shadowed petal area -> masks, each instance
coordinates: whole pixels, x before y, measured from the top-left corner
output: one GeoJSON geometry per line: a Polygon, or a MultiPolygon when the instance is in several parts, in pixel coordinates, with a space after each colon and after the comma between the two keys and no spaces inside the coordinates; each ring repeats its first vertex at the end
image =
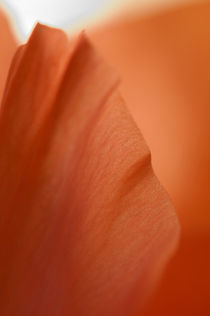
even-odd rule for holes
{"type": "Polygon", "coordinates": [[[100,58],[83,33],[74,45],[69,44],[66,37],[61,31],[43,26],[37,25],[28,43],[19,49],[14,59],[3,101],[0,122],[0,175],[1,179],[0,198],[1,211],[0,236],[1,259],[0,266],[0,311],[2,315],[32,316],[85,315],[129,315],[141,305],[148,295],[165,264],[175,248],[179,229],[176,216],[167,195],[159,183],[151,168],[150,153],[140,132],[132,120],[117,90],[118,79],[114,71],[100,58]]]}
{"type": "Polygon", "coordinates": [[[0,7],[0,42],[1,40],[0,49],[0,103],[1,101],[3,92],[5,85],[6,79],[11,61],[16,49],[17,45],[16,40],[13,35],[9,24],[7,19],[0,7]]]}

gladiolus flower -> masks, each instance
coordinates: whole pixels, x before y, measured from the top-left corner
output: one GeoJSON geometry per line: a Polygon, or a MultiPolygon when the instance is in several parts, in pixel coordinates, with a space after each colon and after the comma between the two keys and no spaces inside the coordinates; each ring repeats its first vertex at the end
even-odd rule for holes
{"type": "Polygon", "coordinates": [[[101,315],[131,315],[148,296],[165,264],[173,252],[177,242],[179,227],[175,213],[168,197],[153,172],[149,150],[140,132],[129,113],[118,91],[118,78],[113,70],[103,61],[83,33],[74,43],[69,42],[64,32],[41,25],[37,25],[27,44],[19,48],[12,62],[1,106],[0,129],[0,173],[1,177],[0,196],[1,215],[0,228],[0,247],[1,251],[0,272],[0,314],[6,316],[101,315]]]}

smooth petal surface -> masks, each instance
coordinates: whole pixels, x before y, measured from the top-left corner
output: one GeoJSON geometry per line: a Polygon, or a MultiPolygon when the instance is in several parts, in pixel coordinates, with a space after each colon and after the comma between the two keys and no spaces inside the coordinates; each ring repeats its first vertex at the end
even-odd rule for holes
{"type": "Polygon", "coordinates": [[[15,315],[19,316],[112,315],[130,315],[146,298],[176,245],[179,230],[175,213],[167,195],[159,183],[152,170],[149,151],[142,136],[129,114],[117,90],[118,80],[111,68],[105,64],[82,33],[75,45],[70,45],[62,32],[57,30],[38,25],[27,44],[19,49],[13,62],[1,109],[0,128],[0,175],[1,179],[0,196],[1,213],[0,232],[0,247],[1,251],[0,272],[1,291],[0,296],[0,313],[5,316],[15,315]]]}
{"type": "Polygon", "coordinates": [[[8,21],[7,18],[4,13],[0,7],[0,101],[1,103],[2,96],[6,81],[6,79],[11,61],[17,47],[16,39],[14,37],[12,32],[8,21]]]}
{"type": "Polygon", "coordinates": [[[181,247],[164,277],[162,285],[150,310],[151,315],[210,315],[209,292],[210,273],[209,275],[210,258],[208,247],[210,236],[210,218],[209,214],[210,206],[210,130],[209,126],[210,118],[210,96],[209,92],[210,82],[210,39],[209,35],[210,21],[210,3],[199,1],[197,4],[179,7],[175,10],[163,12],[152,16],[118,21],[100,31],[96,30],[92,37],[99,49],[116,67],[123,77],[122,92],[134,117],[151,149],[154,169],[164,186],[168,191],[178,212],[183,230],[183,237],[181,241],[181,247]]]}

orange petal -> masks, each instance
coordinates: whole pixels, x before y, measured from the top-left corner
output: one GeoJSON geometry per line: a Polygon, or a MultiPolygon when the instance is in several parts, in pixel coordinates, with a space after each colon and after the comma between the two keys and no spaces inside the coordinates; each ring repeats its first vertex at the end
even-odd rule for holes
{"type": "Polygon", "coordinates": [[[98,48],[111,63],[116,67],[123,77],[122,92],[132,113],[152,151],[154,169],[163,184],[167,189],[186,228],[200,230],[204,229],[209,230],[210,224],[209,210],[210,206],[209,184],[210,170],[210,152],[208,144],[210,140],[209,124],[210,112],[209,108],[210,100],[209,88],[210,84],[210,38],[208,32],[210,25],[210,2],[193,5],[147,17],[120,21],[92,34],[92,38],[98,48]]]}
{"type": "Polygon", "coordinates": [[[200,3],[185,6],[148,17],[116,22],[112,25],[93,34],[93,39],[100,50],[116,67],[122,75],[123,79],[122,92],[151,149],[154,169],[172,198],[180,218],[183,229],[183,237],[181,241],[181,247],[166,273],[159,291],[150,310],[151,315],[188,315],[193,316],[210,314],[209,293],[210,273],[209,275],[210,257],[208,249],[210,238],[210,196],[209,192],[210,184],[210,131],[209,127],[210,113],[210,96],[209,92],[210,82],[210,39],[209,35],[210,21],[210,2],[200,3]]]}
{"type": "Polygon", "coordinates": [[[1,101],[3,92],[9,67],[13,56],[15,52],[17,45],[16,39],[14,37],[7,19],[5,15],[1,9],[0,10],[0,39],[1,43],[0,56],[0,103],[1,101]]]}
{"type": "Polygon", "coordinates": [[[65,36],[61,31],[38,25],[26,46],[20,48],[13,63],[3,103],[0,124],[0,170],[1,180],[0,199],[1,211],[0,238],[1,260],[0,279],[1,283],[0,310],[2,315],[40,316],[67,315],[128,315],[141,304],[153,286],[156,279],[175,247],[178,234],[178,226],[176,217],[169,199],[152,171],[149,151],[138,129],[133,122],[117,90],[118,79],[113,71],[102,61],[83,33],[74,45],[69,45],[65,36]]]}

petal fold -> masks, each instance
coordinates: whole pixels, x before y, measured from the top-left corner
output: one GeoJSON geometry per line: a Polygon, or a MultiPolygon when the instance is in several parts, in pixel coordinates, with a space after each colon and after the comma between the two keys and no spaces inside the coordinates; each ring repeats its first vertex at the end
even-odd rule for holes
{"type": "Polygon", "coordinates": [[[76,43],[69,43],[62,31],[38,25],[26,45],[19,49],[14,60],[3,101],[0,122],[0,175],[1,179],[0,198],[1,211],[0,234],[1,261],[0,278],[1,283],[0,310],[2,315],[32,316],[81,315],[131,315],[145,300],[168,259],[176,247],[179,227],[173,207],[166,193],[152,171],[150,152],[139,130],[133,121],[118,91],[119,78],[108,64],[104,62],[90,43],[85,34],[81,34],[76,43]]]}

